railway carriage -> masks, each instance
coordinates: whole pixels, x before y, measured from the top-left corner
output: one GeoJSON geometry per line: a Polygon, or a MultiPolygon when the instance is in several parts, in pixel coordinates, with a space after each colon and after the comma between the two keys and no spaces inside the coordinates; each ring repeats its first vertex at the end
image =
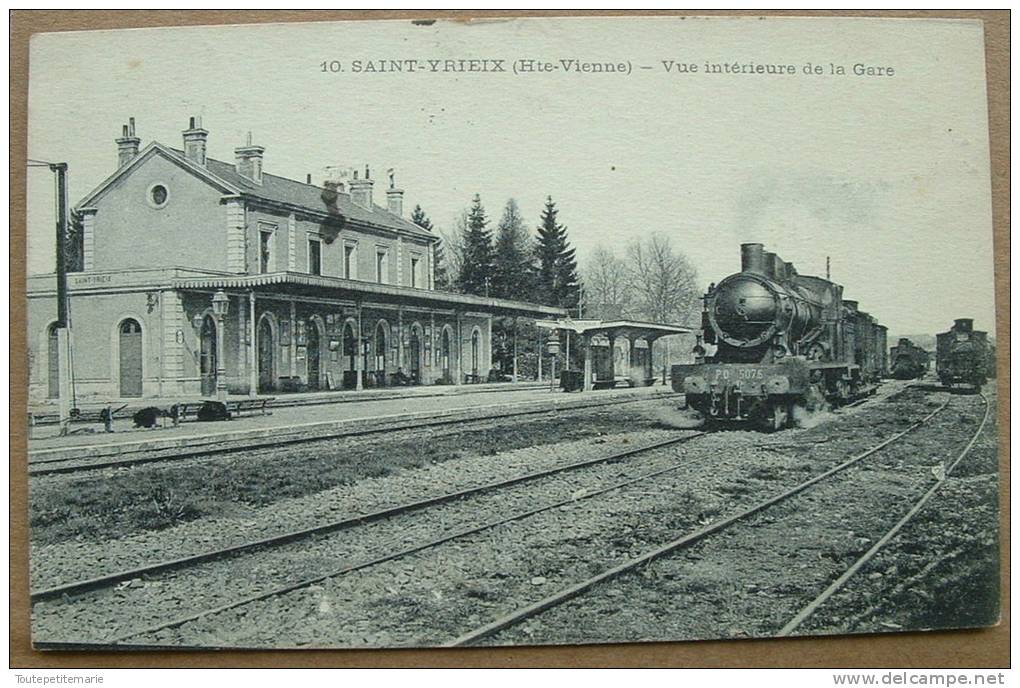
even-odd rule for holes
{"type": "Polygon", "coordinates": [[[903,380],[920,378],[929,370],[929,356],[927,351],[915,345],[907,338],[900,338],[897,345],[891,348],[890,352],[891,370],[892,377],[903,380]]]}
{"type": "Polygon", "coordinates": [[[987,332],[973,329],[973,318],[955,319],[952,329],[936,335],[936,372],[941,383],[946,386],[962,385],[979,388],[985,384],[990,374],[993,374],[995,365],[993,347],[988,343],[987,332]]]}
{"type": "Polygon", "coordinates": [[[672,366],[673,390],[684,393],[688,404],[710,419],[752,422],[774,431],[788,425],[796,406],[814,409],[830,404],[842,404],[870,393],[887,370],[887,328],[851,300],[843,300],[843,286],[817,276],[800,275],[794,267],[756,242],[741,245],[741,270],[710,286],[703,300],[702,326],[694,352],[696,363],[672,366]],[[705,345],[715,345],[715,352],[709,356],[705,345]]]}

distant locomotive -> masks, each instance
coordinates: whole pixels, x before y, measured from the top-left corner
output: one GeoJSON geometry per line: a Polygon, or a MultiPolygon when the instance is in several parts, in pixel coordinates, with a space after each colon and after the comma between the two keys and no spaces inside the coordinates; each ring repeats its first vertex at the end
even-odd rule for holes
{"type": "Polygon", "coordinates": [[[827,403],[840,404],[870,393],[887,369],[887,328],[859,308],[856,301],[842,299],[843,287],[823,278],[798,274],[794,266],[755,243],[741,245],[741,271],[725,278],[717,285],[711,285],[703,300],[702,329],[694,350],[696,363],[672,366],[672,384],[675,391],[685,393],[688,405],[700,411],[706,418],[747,421],[775,431],[789,424],[795,405],[815,409],[827,403]],[[707,356],[704,344],[716,345],[715,355],[707,356]]]}
{"type": "Polygon", "coordinates": [[[955,319],[952,329],[936,335],[936,372],[941,383],[946,386],[965,385],[979,388],[985,384],[989,376],[994,374],[994,360],[993,347],[988,343],[987,332],[973,330],[973,318],[955,319]]]}
{"type": "Polygon", "coordinates": [[[891,348],[890,353],[890,366],[892,377],[903,380],[920,378],[929,370],[929,356],[927,351],[915,345],[907,338],[900,338],[898,345],[891,348]]]}

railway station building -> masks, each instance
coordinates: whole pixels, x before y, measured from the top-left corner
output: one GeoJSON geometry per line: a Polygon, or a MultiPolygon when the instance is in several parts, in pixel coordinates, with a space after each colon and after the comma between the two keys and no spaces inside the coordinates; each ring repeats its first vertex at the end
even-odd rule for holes
{"type": "Polygon", "coordinates": [[[211,396],[223,384],[229,394],[254,395],[296,391],[358,389],[399,384],[462,384],[486,380],[491,367],[493,317],[558,318],[564,310],[531,303],[444,292],[434,289],[437,236],[404,218],[403,194],[390,174],[383,206],[377,204],[369,169],[344,180],[313,184],[264,173],[265,149],[249,140],[236,149],[233,163],[207,157],[208,131],[193,117],[179,149],[153,141],[143,148],[131,122],[116,141],[118,169],[74,207],[80,218],[82,270],[68,275],[70,344],[61,352],[55,330],[57,275],[35,275],[28,278],[28,331],[31,401],[39,402],[59,396],[60,355],[70,358],[77,400],[211,396]]]}

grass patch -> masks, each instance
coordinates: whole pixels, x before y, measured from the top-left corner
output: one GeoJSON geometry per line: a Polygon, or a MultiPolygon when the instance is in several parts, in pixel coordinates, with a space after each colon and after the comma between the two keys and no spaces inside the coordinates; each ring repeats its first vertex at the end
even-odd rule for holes
{"type": "Polygon", "coordinates": [[[156,531],[196,519],[229,516],[267,506],[279,500],[300,497],[374,477],[382,477],[399,470],[440,463],[464,456],[487,456],[506,451],[609,434],[649,429],[654,423],[639,412],[608,408],[595,411],[563,412],[479,427],[451,428],[427,432],[401,431],[372,438],[340,438],[269,449],[261,449],[179,465],[168,463],[34,480],[31,487],[30,514],[32,544],[49,544],[69,539],[100,542],[142,531],[156,531]]]}

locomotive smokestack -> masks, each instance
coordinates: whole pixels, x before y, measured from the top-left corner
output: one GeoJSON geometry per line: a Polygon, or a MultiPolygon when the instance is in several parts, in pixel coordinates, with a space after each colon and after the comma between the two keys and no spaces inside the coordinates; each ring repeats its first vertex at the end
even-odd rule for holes
{"type": "Polygon", "coordinates": [[[961,332],[969,332],[973,331],[973,319],[969,318],[961,318],[954,321],[957,330],[961,332]]]}
{"type": "Polygon", "coordinates": [[[763,244],[759,243],[745,243],[741,245],[741,271],[761,274],[765,274],[763,244]]]}

